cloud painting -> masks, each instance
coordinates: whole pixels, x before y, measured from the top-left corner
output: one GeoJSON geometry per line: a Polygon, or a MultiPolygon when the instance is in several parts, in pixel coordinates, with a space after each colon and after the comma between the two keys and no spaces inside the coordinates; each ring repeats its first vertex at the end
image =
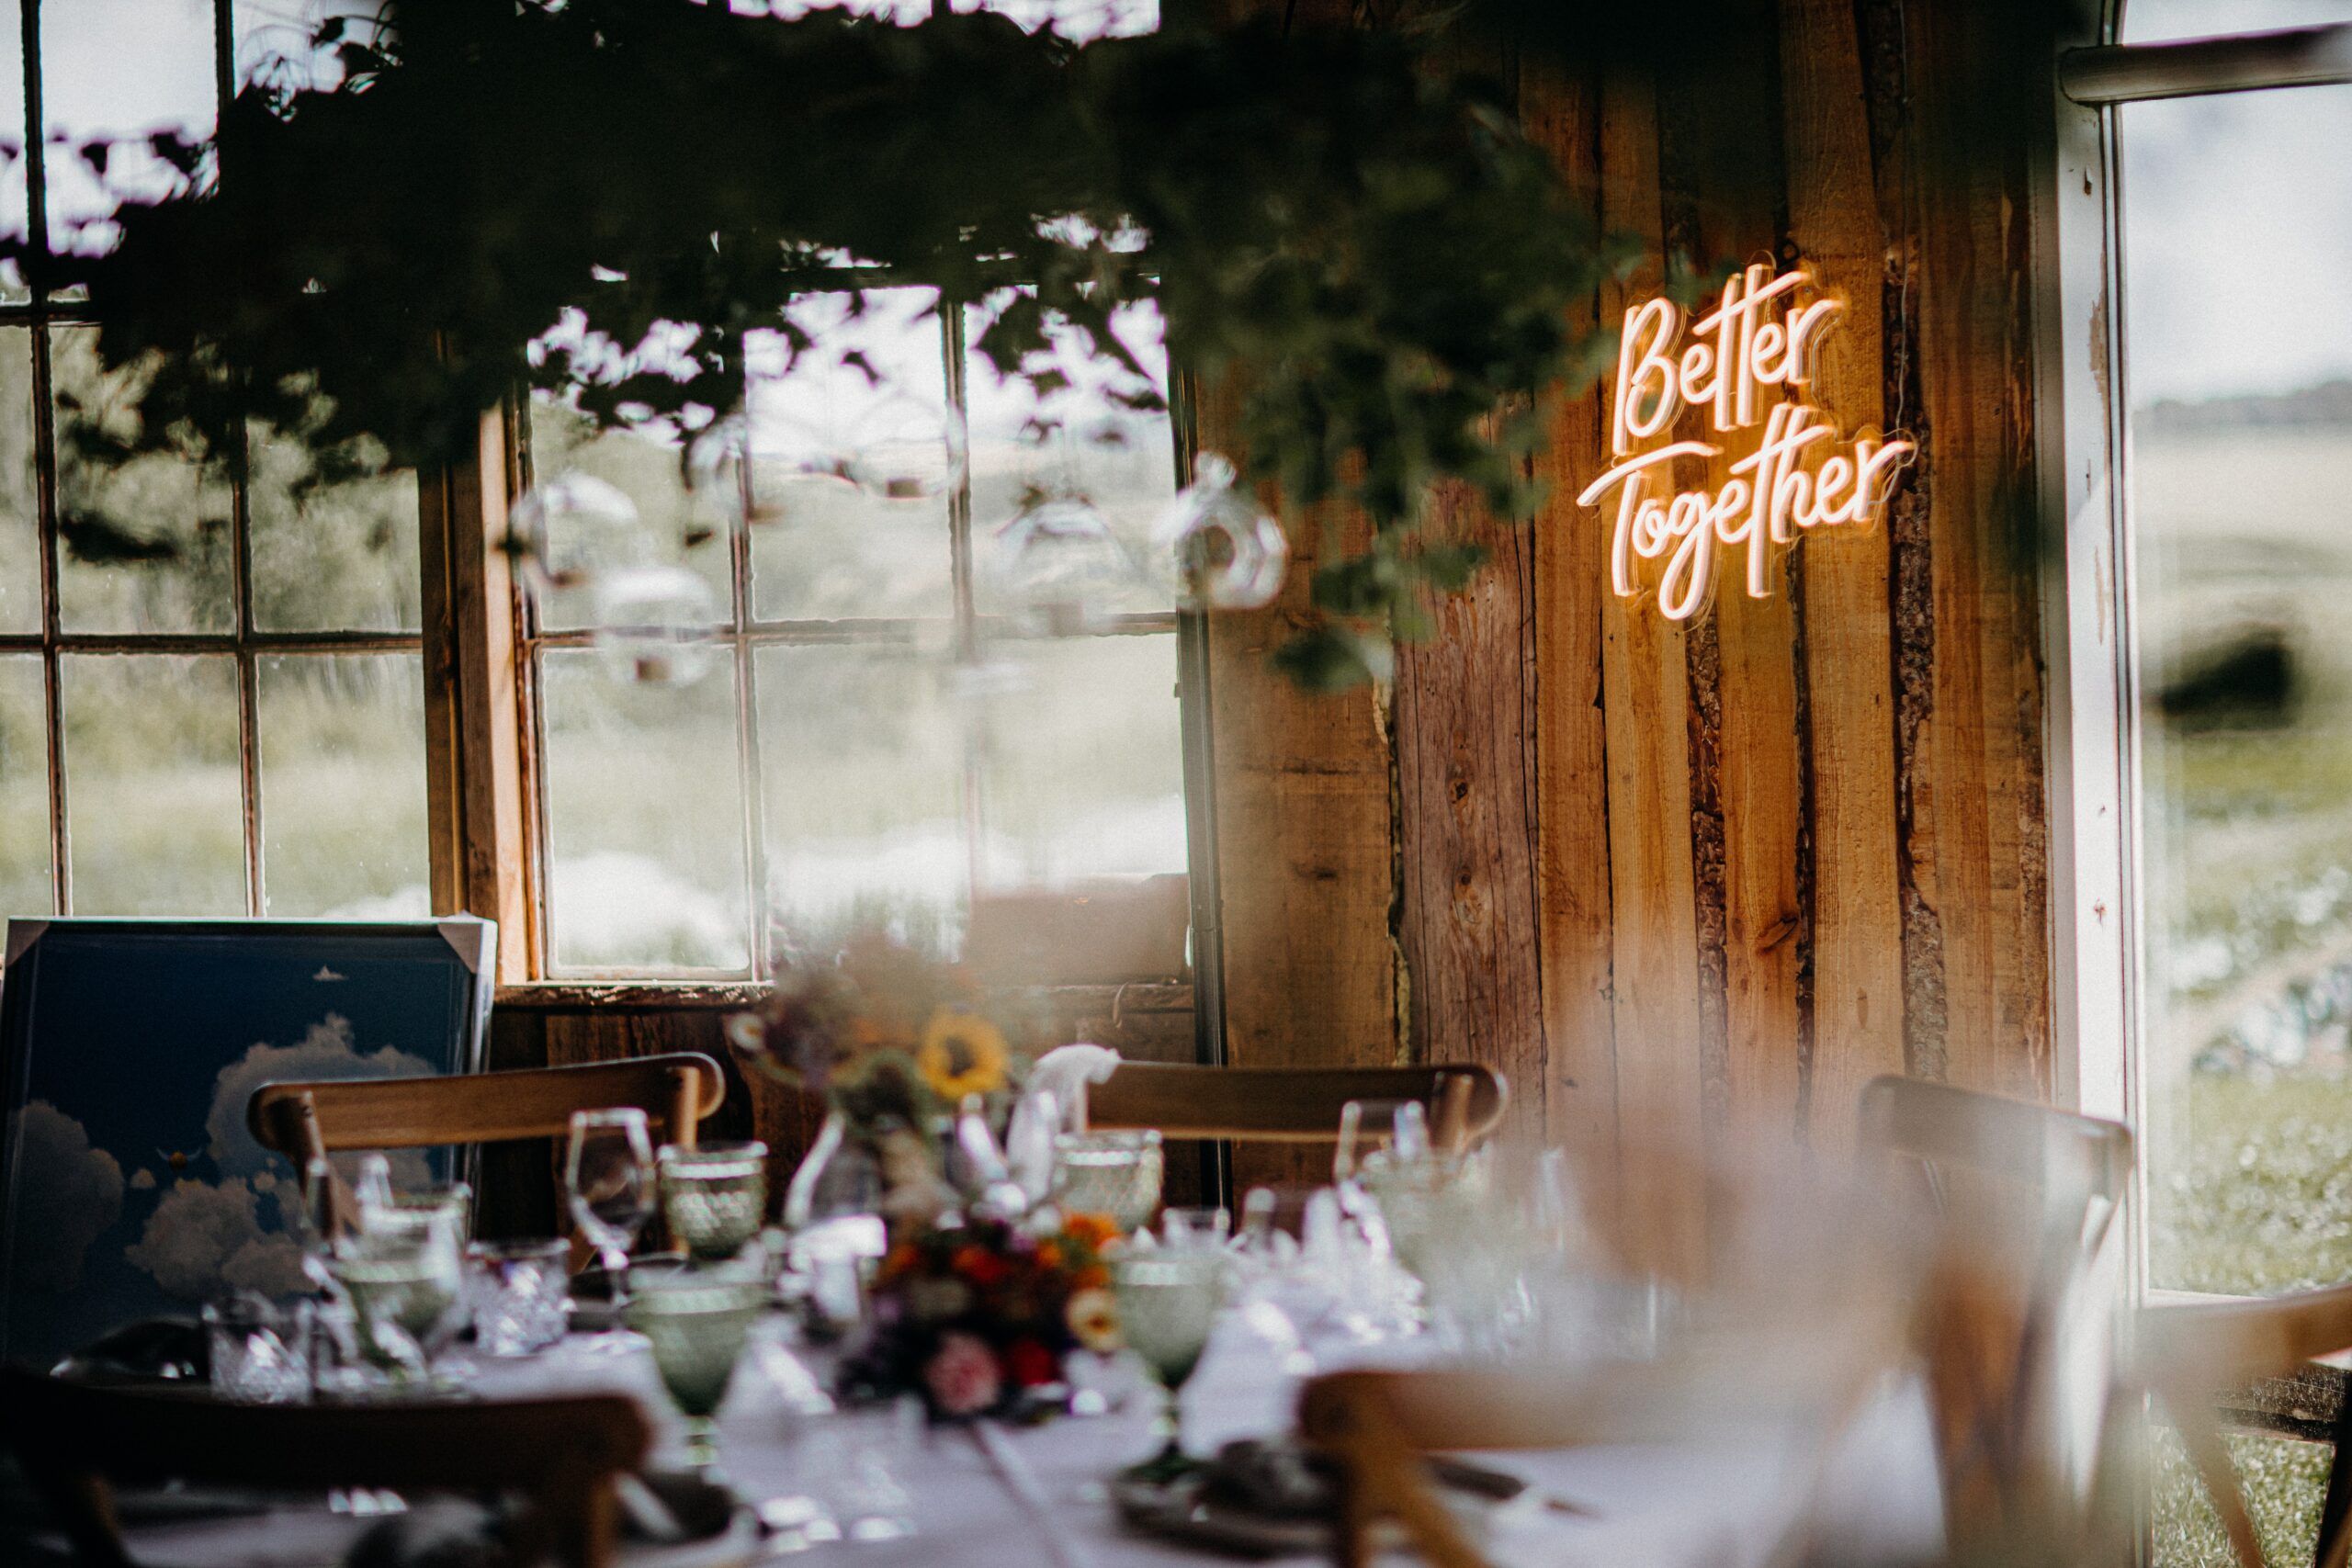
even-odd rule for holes
{"type": "Polygon", "coordinates": [[[9,1146],[17,1151],[14,1285],[29,1290],[66,1292],[80,1285],[85,1257],[91,1244],[120,1217],[125,1184],[120,1164],[106,1149],[94,1147],[82,1122],[44,1100],[33,1100],[9,1117],[9,1146]]]}
{"type": "Polygon", "coordinates": [[[210,1157],[222,1175],[242,1176],[263,1171],[270,1158],[246,1128],[246,1106],[254,1091],[267,1082],[314,1079],[346,1079],[429,1075],[436,1069],[426,1059],[389,1045],[364,1054],[356,1047],[352,1021],[341,1013],[331,1012],[311,1025],[300,1042],[287,1047],[257,1043],[219,1073],[205,1122],[210,1157]]]}
{"type": "Polygon", "coordinates": [[[141,1240],[125,1249],[125,1257],[135,1267],[152,1275],[165,1292],[183,1301],[200,1302],[234,1291],[249,1291],[274,1297],[307,1290],[299,1245],[281,1229],[264,1230],[258,1193],[245,1179],[233,1179],[219,1185],[183,1179],[165,1193],[148,1220],[141,1240]]]}

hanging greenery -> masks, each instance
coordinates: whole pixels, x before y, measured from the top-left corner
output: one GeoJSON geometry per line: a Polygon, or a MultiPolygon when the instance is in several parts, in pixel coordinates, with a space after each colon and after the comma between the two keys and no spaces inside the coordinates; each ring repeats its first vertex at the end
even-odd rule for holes
{"type": "MultiPolygon", "coordinates": [[[[120,208],[102,254],[20,255],[36,285],[88,288],[103,361],[145,378],[141,416],[77,426],[85,456],[120,462],[160,449],[233,467],[248,424],[307,445],[322,479],[469,455],[480,416],[523,384],[566,391],[604,425],[659,420],[691,430],[741,397],[744,334],[765,329],[807,346],[785,307],[797,294],[886,282],[1001,302],[975,345],[1001,370],[1052,390],[1064,376],[1041,355],[1051,330],[1118,367],[1132,407],[1159,397],[1108,324],[1124,303],[1157,300],[1176,364],[1239,390],[1237,436],[1251,477],[1278,483],[1294,528],[1318,502],[1345,502],[1371,519],[1368,543],[1318,553],[1312,619],[1276,657],[1305,685],[1330,689],[1385,672],[1391,637],[1424,634],[1426,592],[1459,588],[1478,564],[1476,547],[1418,531],[1432,485],[1466,482],[1501,513],[1524,508],[1538,393],[1588,379],[1606,343],[1571,333],[1568,310],[1630,257],[1594,228],[1492,85],[1439,69],[1411,37],[1394,31],[1169,28],[1080,44],[988,14],[944,15],[907,27],[822,10],[788,22],[684,0],[395,0],[380,28],[329,23],[315,41],[340,62],[341,80],[322,91],[266,73],[225,107],[216,145],[153,139],[177,188],[120,208]],[[568,311],[607,353],[528,351],[568,311]]],[[[107,162],[106,143],[48,154],[107,162]]]]}

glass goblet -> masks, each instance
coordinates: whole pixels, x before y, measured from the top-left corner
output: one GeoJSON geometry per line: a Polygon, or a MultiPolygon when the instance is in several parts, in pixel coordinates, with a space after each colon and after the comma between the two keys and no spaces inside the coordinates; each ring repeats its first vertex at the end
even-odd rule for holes
{"type": "Polygon", "coordinates": [[[692,1149],[664,1145],[657,1154],[662,1211],[673,1242],[699,1262],[733,1258],[759,1235],[766,1214],[766,1145],[752,1141],[713,1144],[692,1149]]]}
{"type": "Polygon", "coordinates": [[[1050,1188],[1051,1200],[1064,1212],[1106,1214],[1122,1234],[1130,1234],[1147,1224],[1159,1203],[1164,1168],[1160,1133],[1150,1130],[1063,1133],[1056,1138],[1054,1168],[1050,1188]]]}
{"type": "Polygon", "coordinates": [[[1109,1261],[1122,1336],[1166,1393],[1154,1431],[1160,1443],[1157,1453],[1126,1472],[1139,1480],[1164,1481],[1182,1473],[1189,1464],[1181,1444],[1181,1391],[1198,1365],[1227,1295],[1231,1263],[1221,1247],[1180,1245],[1126,1250],[1109,1261]]]}
{"type": "Polygon", "coordinates": [[[339,1293],[350,1303],[362,1357],[400,1383],[430,1377],[433,1360],[459,1326],[464,1297],[461,1235],[448,1208],[427,1211],[422,1222],[362,1230],[340,1247],[329,1267],[339,1293]]]}
{"type": "Polygon", "coordinates": [[[655,1175],[653,1155],[645,1112],[633,1107],[576,1111],[571,1118],[565,1176],[570,1210],[578,1231],[597,1252],[617,1305],[630,1250],[652,1211],[655,1175]]]}
{"type": "Polygon", "coordinates": [[[634,1279],[624,1314],[628,1326],[646,1337],[662,1381],[688,1424],[687,1464],[696,1472],[708,1473],[717,1461],[715,1414],[723,1401],[752,1328],[773,1298],[763,1284],[737,1278],[720,1278],[681,1269],[634,1279]]]}

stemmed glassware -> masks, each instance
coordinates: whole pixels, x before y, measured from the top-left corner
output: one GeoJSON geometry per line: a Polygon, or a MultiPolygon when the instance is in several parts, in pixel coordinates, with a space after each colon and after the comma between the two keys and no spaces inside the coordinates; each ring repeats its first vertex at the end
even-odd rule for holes
{"type": "Polygon", "coordinates": [[[653,1211],[655,1195],[654,1156],[645,1112],[633,1107],[576,1111],[571,1119],[565,1179],[571,1212],[579,1233],[594,1247],[610,1285],[614,1304],[620,1304],[629,1252],[653,1211]]]}
{"type": "Polygon", "coordinates": [[[699,1263],[733,1258],[759,1235],[766,1214],[766,1145],[752,1141],[712,1144],[691,1149],[665,1144],[657,1154],[662,1211],[673,1240],[699,1263]]]}
{"type": "Polygon", "coordinates": [[[752,1326],[772,1298],[765,1282],[686,1270],[634,1278],[624,1315],[629,1327],[645,1336],[662,1382],[688,1424],[687,1464],[707,1473],[717,1461],[715,1414],[723,1401],[752,1326]]]}
{"type": "Polygon", "coordinates": [[[336,1241],[327,1268],[340,1294],[350,1303],[361,1356],[402,1385],[431,1377],[434,1359],[459,1328],[463,1315],[463,1260],[470,1190],[456,1182],[399,1198],[371,1193],[359,1205],[358,1225],[336,1241]]]}
{"type": "Polygon", "coordinates": [[[1130,1246],[1109,1261],[1122,1336],[1166,1393],[1154,1431],[1161,1445],[1153,1456],[1126,1472],[1136,1480],[1165,1481],[1182,1473],[1189,1466],[1181,1443],[1181,1390],[1197,1368],[1227,1293],[1232,1264],[1220,1239],[1200,1233],[1177,1234],[1160,1247],[1130,1246]]]}

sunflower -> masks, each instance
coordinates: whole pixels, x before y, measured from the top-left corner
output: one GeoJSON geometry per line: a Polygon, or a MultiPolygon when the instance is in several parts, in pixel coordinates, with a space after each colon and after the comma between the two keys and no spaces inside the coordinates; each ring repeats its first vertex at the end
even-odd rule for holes
{"type": "Polygon", "coordinates": [[[952,1104],[968,1094],[991,1092],[1004,1086],[1009,1048],[1001,1032],[982,1017],[970,1012],[943,1008],[933,1013],[923,1032],[915,1055],[918,1071],[931,1089],[952,1104]]]}
{"type": "Polygon", "coordinates": [[[1071,1333],[1084,1348],[1105,1355],[1121,1348],[1122,1338],[1114,1297],[1107,1290],[1089,1289],[1074,1293],[1066,1306],[1066,1322],[1071,1333]]]}

